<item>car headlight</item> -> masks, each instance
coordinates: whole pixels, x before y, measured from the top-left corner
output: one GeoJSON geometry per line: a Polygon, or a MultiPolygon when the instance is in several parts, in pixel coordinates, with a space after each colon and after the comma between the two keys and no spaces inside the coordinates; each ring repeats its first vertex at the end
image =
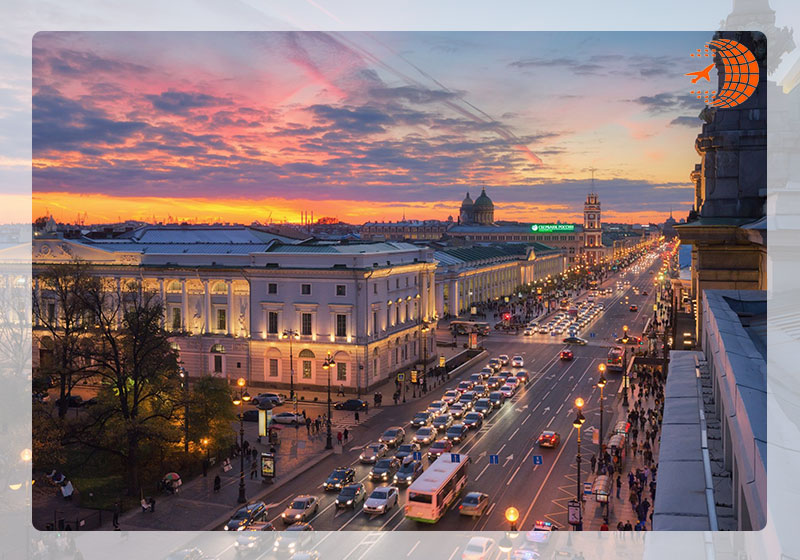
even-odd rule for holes
{"type": "Polygon", "coordinates": [[[384,473],[381,475],[383,479],[387,479],[388,477],[388,473],[384,473]]]}
{"type": "Polygon", "coordinates": [[[226,531],[230,530],[229,529],[229,528],[226,524],[223,529],[226,531]]]}
{"type": "Polygon", "coordinates": [[[295,519],[300,519],[302,516],[302,514],[296,514],[295,517],[295,519]]]}
{"type": "Polygon", "coordinates": [[[282,518],[286,518],[286,513],[282,513],[281,516],[282,518]]]}
{"type": "Polygon", "coordinates": [[[407,476],[406,480],[409,481],[413,480],[412,479],[412,476],[410,475],[408,476],[407,476]]]}
{"type": "Polygon", "coordinates": [[[349,505],[350,505],[354,502],[353,501],[352,499],[348,500],[347,500],[346,504],[349,505]]]}
{"type": "Polygon", "coordinates": [[[360,460],[363,460],[365,457],[362,453],[359,457],[360,460]]]}
{"type": "Polygon", "coordinates": [[[386,506],[385,505],[381,505],[377,508],[380,510],[385,510],[386,506]]]}
{"type": "Polygon", "coordinates": [[[237,528],[237,531],[243,531],[245,529],[245,525],[242,525],[237,528]]]}
{"type": "Polygon", "coordinates": [[[341,486],[341,484],[340,483],[336,483],[335,486],[336,488],[340,488],[341,486]]]}

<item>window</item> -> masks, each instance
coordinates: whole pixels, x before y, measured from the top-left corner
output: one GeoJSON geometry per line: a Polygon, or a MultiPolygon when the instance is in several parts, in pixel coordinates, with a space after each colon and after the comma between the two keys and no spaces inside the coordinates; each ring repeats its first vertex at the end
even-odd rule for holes
{"type": "Polygon", "coordinates": [[[301,313],[301,335],[312,335],[312,313],[301,313]]]}
{"type": "Polygon", "coordinates": [[[400,279],[398,278],[396,278],[396,288],[399,289],[400,287],[400,279]]]}
{"type": "Polygon", "coordinates": [[[227,330],[226,310],[224,309],[217,309],[217,330],[227,330]]]}
{"type": "Polygon", "coordinates": [[[268,314],[268,319],[267,332],[270,334],[278,334],[278,312],[270,311],[268,314]]]}
{"type": "Polygon", "coordinates": [[[222,355],[214,355],[214,373],[222,373],[222,355]]]}
{"type": "Polygon", "coordinates": [[[267,293],[270,294],[277,294],[277,283],[269,283],[267,293]]]}
{"type": "Polygon", "coordinates": [[[408,287],[409,285],[409,279],[407,276],[405,279],[405,286],[408,287]]]}
{"type": "Polygon", "coordinates": [[[377,284],[375,284],[377,283],[373,284],[373,293],[376,294],[378,293],[377,284]]]}
{"type": "Polygon", "coordinates": [[[337,370],[337,381],[346,381],[347,364],[342,362],[336,362],[337,370]]]}
{"type": "Polygon", "coordinates": [[[387,330],[391,325],[391,307],[387,307],[386,320],[386,324],[387,330]]]}
{"type": "Polygon", "coordinates": [[[302,379],[311,379],[312,375],[311,376],[312,368],[312,362],[309,360],[302,360],[302,379]]]}
{"type": "Polygon", "coordinates": [[[394,354],[394,360],[395,364],[399,363],[399,350],[396,346],[394,354]]]}
{"type": "Polygon", "coordinates": [[[395,324],[399,324],[400,322],[400,306],[399,304],[395,306],[396,312],[396,319],[395,324]]]}
{"type": "Polygon", "coordinates": [[[172,308],[172,330],[179,330],[182,328],[181,315],[181,308],[172,308]]]}
{"type": "Polygon", "coordinates": [[[347,315],[343,314],[336,314],[336,337],[343,337],[347,336],[347,315]]]}
{"type": "Polygon", "coordinates": [[[269,376],[272,377],[278,377],[278,359],[273,358],[269,358],[269,376]]]}
{"type": "Polygon", "coordinates": [[[311,284],[301,284],[301,294],[304,295],[311,295],[311,284]]]}
{"type": "Polygon", "coordinates": [[[346,285],[336,285],[336,296],[346,296],[346,285]]]}
{"type": "Polygon", "coordinates": [[[373,312],[373,325],[372,332],[373,330],[373,335],[377,335],[378,333],[378,316],[377,312],[373,312]]]}
{"type": "Polygon", "coordinates": [[[54,322],[55,314],[55,303],[47,303],[47,309],[46,314],[47,318],[47,322],[51,324],[54,322]]]}

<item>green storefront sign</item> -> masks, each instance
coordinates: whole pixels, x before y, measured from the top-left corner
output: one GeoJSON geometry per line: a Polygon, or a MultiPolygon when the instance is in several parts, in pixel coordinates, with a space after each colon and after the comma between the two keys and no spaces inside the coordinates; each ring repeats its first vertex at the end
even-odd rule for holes
{"type": "Polygon", "coordinates": [[[530,227],[531,231],[535,233],[542,233],[565,232],[572,232],[576,229],[574,224],[554,224],[532,224],[530,227]]]}

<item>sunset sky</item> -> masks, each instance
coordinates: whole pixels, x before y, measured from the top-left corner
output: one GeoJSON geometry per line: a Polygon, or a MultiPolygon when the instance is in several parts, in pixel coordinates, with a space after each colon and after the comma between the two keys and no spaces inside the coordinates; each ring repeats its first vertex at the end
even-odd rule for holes
{"type": "Polygon", "coordinates": [[[353,223],[375,220],[454,218],[467,189],[475,199],[483,186],[495,203],[495,219],[530,221],[578,221],[594,167],[596,189],[603,205],[604,221],[662,222],[673,208],[677,219],[688,214],[694,193],[688,175],[699,159],[693,148],[702,104],[688,92],[693,88],[685,74],[706,66],[688,56],[712,37],[710,33],[409,33],[254,32],[250,33],[40,33],[33,38],[33,217],[50,212],[60,221],[71,221],[86,211],[90,223],[122,219],[228,221],[298,221],[301,209],[353,223]]]}

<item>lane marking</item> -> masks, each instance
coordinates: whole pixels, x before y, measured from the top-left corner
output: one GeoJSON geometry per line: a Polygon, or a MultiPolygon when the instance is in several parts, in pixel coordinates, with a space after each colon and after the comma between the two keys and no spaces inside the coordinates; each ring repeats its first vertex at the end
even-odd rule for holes
{"type": "Polygon", "coordinates": [[[419,539],[409,551],[407,554],[407,557],[411,556],[415,549],[417,548],[421,541],[419,539]]]}
{"type": "Polygon", "coordinates": [[[459,549],[459,547],[456,547],[448,558],[448,560],[452,560],[454,556],[455,556],[459,549]]]}
{"type": "Polygon", "coordinates": [[[476,476],[475,481],[479,480],[483,473],[487,470],[490,465],[490,464],[487,463],[478,475],[476,476]]]}
{"type": "Polygon", "coordinates": [[[524,526],[526,521],[532,510],[540,494],[547,485],[546,483],[557,463],[561,455],[567,447],[567,443],[571,438],[575,428],[573,427],[565,442],[562,444],[561,449],[552,464],[544,480],[540,485],[539,488],[526,513],[519,525],[520,526],[524,526]]]}
{"type": "Polygon", "coordinates": [[[555,414],[556,415],[558,415],[562,409],[564,405],[564,403],[562,403],[557,410],[555,414]]]}
{"type": "Polygon", "coordinates": [[[520,428],[516,428],[514,432],[513,432],[509,438],[509,440],[514,438],[514,437],[518,432],[520,428]]]}
{"type": "Polygon", "coordinates": [[[493,502],[487,511],[486,516],[487,517],[490,515],[496,504],[496,502],[493,502]]]}
{"type": "Polygon", "coordinates": [[[521,463],[515,470],[512,475],[506,483],[506,486],[509,486],[520,469],[522,465],[521,463]]]}
{"type": "Polygon", "coordinates": [[[532,415],[530,414],[529,413],[521,423],[520,425],[524,425],[530,417],[532,415]]]}
{"type": "Polygon", "coordinates": [[[546,426],[548,428],[549,428],[555,419],[557,417],[553,416],[546,426]]]}

